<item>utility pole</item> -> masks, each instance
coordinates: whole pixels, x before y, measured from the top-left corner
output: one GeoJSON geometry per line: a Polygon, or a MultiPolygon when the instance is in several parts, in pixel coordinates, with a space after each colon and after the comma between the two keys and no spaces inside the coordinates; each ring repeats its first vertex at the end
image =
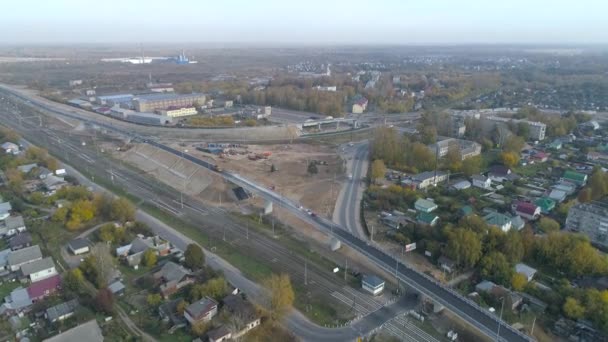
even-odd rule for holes
{"type": "Polygon", "coordinates": [[[345,283],[347,279],[348,260],[349,259],[345,259],[344,277],[345,283]]]}
{"type": "Polygon", "coordinates": [[[308,285],[307,278],[307,259],[305,259],[305,262],[304,277],[305,278],[304,283],[306,285],[308,285]]]}
{"type": "Polygon", "coordinates": [[[249,226],[247,221],[246,226],[246,239],[249,240],[249,226]]]}
{"type": "Polygon", "coordinates": [[[372,224],[371,229],[371,240],[373,243],[374,239],[374,227],[372,224]]]}
{"type": "Polygon", "coordinates": [[[400,284],[398,274],[398,268],[399,262],[397,258],[396,261],[395,270],[395,274],[397,285],[397,292],[399,295],[400,291],[400,284]]]}
{"type": "Polygon", "coordinates": [[[223,228],[223,241],[226,241],[226,225],[224,225],[223,228]]]}
{"type": "Polygon", "coordinates": [[[532,325],[530,335],[533,336],[534,329],[535,325],[535,322],[537,317],[535,315],[532,325]]]}
{"type": "Polygon", "coordinates": [[[498,323],[497,334],[497,341],[501,340],[500,339],[500,331],[502,320],[502,318],[504,306],[505,297],[503,295],[502,300],[500,316],[498,323]]]}

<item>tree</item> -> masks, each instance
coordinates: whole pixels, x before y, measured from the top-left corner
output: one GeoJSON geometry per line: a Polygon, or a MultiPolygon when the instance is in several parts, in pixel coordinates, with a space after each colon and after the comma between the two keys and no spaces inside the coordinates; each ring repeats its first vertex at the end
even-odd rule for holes
{"type": "Polygon", "coordinates": [[[498,252],[492,252],[487,255],[481,260],[480,265],[481,270],[480,272],[481,276],[485,279],[489,279],[496,282],[500,284],[508,284],[512,278],[513,270],[506,258],[502,253],[498,252]]]}
{"type": "Polygon", "coordinates": [[[277,169],[274,163],[272,164],[271,165],[270,172],[273,173],[277,171],[277,169]]]}
{"type": "Polygon", "coordinates": [[[205,256],[202,249],[198,245],[194,244],[189,244],[186,249],[185,254],[184,252],[186,266],[192,269],[199,269],[203,267],[205,263],[205,256]]]}
{"type": "Polygon", "coordinates": [[[110,223],[108,223],[99,228],[99,232],[98,235],[100,239],[104,242],[115,242],[115,236],[114,231],[115,233],[115,228],[114,224],[110,223]]]}
{"type": "Polygon", "coordinates": [[[318,173],[318,169],[316,163],[314,162],[309,162],[307,169],[307,172],[311,175],[316,174],[318,173]]]}
{"type": "Polygon", "coordinates": [[[179,301],[176,306],[176,311],[179,315],[183,315],[185,310],[189,304],[187,301],[183,300],[179,301]]]}
{"type": "Polygon", "coordinates": [[[270,306],[274,319],[280,319],[287,313],[288,309],[292,306],[295,296],[288,274],[272,274],[266,283],[267,287],[270,291],[271,295],[271,301],[270,306]]]}
{"type": "Polygon", "coordinates": [[[563,306],[563,311],[566,316],[572,319],[578,319],[582,318],[585,312],[585,308],[582,305],[577,299],[570,297],[568,297],[565,302],[563,306]]]}
{"type": "Polygon", "coordinates": [[[121,198],[113,199],[111,206],[109,217],[112,220],[116,220],[122,222],[130,221],[134,220],[135,214],[135,209],[133,205],[130,201],[125,198],[121,198]]]}
{"type": "Polygon", "coordinates": [[[525,145],[525,140],[521,137],[513,135],[510,136],[510,137],[506,139],[505,143],[503,145],[503,150],[507,152],[511,152],[517,154],[519,154],[525,145]]]}
{"type": "Polygon", "coordinates": [[[506,166],[510,168],[515,166],[518,164],[519,160],[519,155],[513,152],[504,152],[500,154],[501,162],[506,166]]]}
{"type": "Polygon", "coordinates": [[[544,232],[547,233],[555,232],[560,230],[560,224],[556,221],[550,218],[546,217],[542,217],[539,221],[538,226],[539,229],[544,232]]]}
{"type": "Polygon", "coordinates": [[[97,286],[99,285],[99,271],[96,258],[91,254],[80,263],[79,268],[86,279],[90,282],[97,286]]]}
{"type": "Polygon", "coordinates": [[[98,271],[98,275],[96,285],[99,288],[106,286],[114,273],[114,261],[111,254],[110,250],[110,246],[106,243],[96,243],[91,249],[91,255],[93,256],[96,263],[96,267],[98,271]]]}
{"type": "Polygon", "coordinates": [[[586,187],[580,191],[578,195],[578,201],[582,203],[586,203],[592,201],[592,190],[588,187],[586,187]]]}
{"type": "Polygon", "coordinates": [[[196,284],[190,289],[189,296],[189,300],[193,302],[198,300],[204,297],[210,297],[218,300],[224,297],[228,292],[228,285],[226,281],[223,277],[216,277],[202,284],[196,284]]]}
{"type": "Polygon", "coordinates": [[[465,175],[470,177],[471,176],[475,174],[479,174],[481,170],[482,159],[481,156],[475,156],[465,159],[462,163],[462,171],[465,175]]]}
{"type": "Polygon", "coordinates": [[[601,198],[608,193],[608,182],[606,178],[605,173],[600,169],[596,169],[591,176],[589,182],[589,187],[591,190],[591,196],[592,200],[597,200],[601,198]]]}
{"type": "Polygon", "coordinates": [[[385,166],[383,161],[379,159],[373,161],[371,169],[372,182],[378,179],[384,178],[384,177],[386,173],[386,166],[385,166]]]}
{"type": "Polygon", "coordinates": [[[525,252],[523,240],[521,234],[517,231],[511,228],[504,237],[502,244],[501,251],[505,256],[509,262],[513,264],[521,261],[524,256],[524,252],[525,252]]]}
{"type": "Polygon", "coordinates": [[[446,165],[448,169],[452,172],[457,172],[461,170],[463,163],[459,145],[457,144],[452,144],[448,147],[448,151],[445,157],[446,165]]]}
{"type": "Polygon", "coordinates": [[[512,288],[516,291],[522,291],[525,287],[527,283],[527,279],[526,276],[520,273],[514,273],[511,280],[511,284],[512,288]]]}
{"type": "Polygon", "coordinates": [[[55,222],[64,223],[67,219],[67,217],[69,212],[69,208],[65,207],[63,207],[56,209],[51,218],[51,220],[55,222]]]}
{"type": "Polygon", "coordinates": [[[150,294],[146,297],[146,301],[149,306],[152,307],[158,307],[162,301],[162,298],[160,294],[154,293],[155,294],[150,294]]]}
{"type": "Polygon", "coordinates": [[[201,337],[209,330],[211,326],[211,322],[208,322],[202,321],[200,322],[195,322],[195,323],[191,325],[191,330],[194,335],[201,337]]]}
{"type": "Polygon", "coordinates": [[[149,267],[156,265],[157,261],[157,256],[155,250],[148,248],[144,253],[142,257],[142,259],[144,266],[149,267]]]}
{"type": "Polygon", "coordinates": [[[95,298],[95,306],[97,311],[108,315],[112,314],[114,309],[113,307],[114,301],[113,295],[111,291],[107,288],[103,288],[97,291],[95,298]]]}
{"type": "Polygon", "coordinates": [[[482,247],[480,239],[478,235],[472,231],[460,228],[449,234],[447,247],[445,252],[449,257],[455,261],[457,265],[465,267],[471,267],[477,263],[482,254],[482,247]]]}
{"type": "Polygon", "coordinates": [[[82,272],[79,268],[75,268],[67,271],[63,279],[63,285],[68,289],[79,294],[82,290],[84,285],[84,276],[82,272]]]}

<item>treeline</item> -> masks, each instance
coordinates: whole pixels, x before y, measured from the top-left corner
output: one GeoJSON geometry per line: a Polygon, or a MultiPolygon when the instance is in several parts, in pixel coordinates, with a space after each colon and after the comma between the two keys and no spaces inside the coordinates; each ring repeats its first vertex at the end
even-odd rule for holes
{"type": "Polygon", "coordinates": [[[389,127],[379,127],[374,132],[373,141],[371,145],[371,159],[374,160],[378,159],[383,160],[387,167],[391,168],[415,173],[434,169],[435,165],[435,156],[425,144],[418,142],[413,142],[406,136],[399,133],[396,129],[389,127]]]}
{"type": "Polygon", "coordinates": [[[250,103],[258,105],[269,105],[301,111],[306,111],[333,116],[342,116],[345,112],[345,97],[348,97],[348,92],[342,91],[330,92],[320,91],[310,88],[302,89],[293,85],[286,85],[282,86],[270,86],[262,90],[252,90],[242,95],[242,99],[244,103],[250,103]]]}

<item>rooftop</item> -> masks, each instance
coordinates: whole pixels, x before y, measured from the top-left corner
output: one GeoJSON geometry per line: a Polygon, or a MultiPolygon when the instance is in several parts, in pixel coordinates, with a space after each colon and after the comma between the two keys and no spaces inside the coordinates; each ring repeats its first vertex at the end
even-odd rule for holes
{"type": "Polygon", "coordinates": [[[89,246],[89,242],[85,239],[81,238],[78,238],[71,240],[68,244],[71,249],[73,250],[77,250],[89,246]]]}
{"type": "Polygon", "coordinates": [[[8,265],[19,265],[26,262],[42,258],[42,254],[40,249],[38,245],[28,247],[15,251],[11,252],[8,257],[8,265]]]}
{"type": "Polygon", "coordinates": [[[509,216],[496,212],[491,212],[486,215],[483,218],[486,223],[490,225],[496,225],[496,226],[500,227],[511,222],[511,218],[509,216]]]}
{"type": "Polygon", "coordinates": [[[141,102],[152,101],[170,100],[173,99],[188,98],[205,96],[205,95],[201,93],[184,94],[180,94],[168,93],[164,94],[160,93],[162,94],[153,94],[139,95],[134,99],[141,102]]]}
{"type": "Polygon", "coordinates": [[[217,306],[217,302],[211,298],[206,297],[189,305],[186,310],[195,320],[200,318],[217,306]]]}
{"type": "Polygon", "coordinates": [[[60,286],[61,282],[61,275],[57,274],[53,276],[33,283],[27,288],[28,295],[32,298],[36,298],[44,296],[48,294],[51,290],[56,289],[60,286]]]}
{"type": "Polygon", "coordinates": [[[369,285],[374,288],[379,286],[384,285],[385,281],[380,278],[374,275],[364,275],[362,281],[364,283],[369,285]]]}
{"type": "Polygon", "coordinates": [[[415,206],[418,207],[422,208],[422,209],[431,211],[437,208],[437,204],[434,202],[430,200],[420,198],[415,202],[415,206]]]}
{"type": "Polygon", "coordinates": [[[515,267],[517,273],[521,273],[525,275],[525,276],[529,278],[533,277],[537,270],[527,265],[522,263],[518,263],[515,267]]]}
{"type": "Polygon", "coordinates": [[[77,341],[98,342],[103,342],[104,338],[102,334],[101,330],[96,320],[92,320],[75,327],[55,336],[42,341],[45,342],[73,342],[77,341]]]}
{"type": "Polygon", "coordinates": [[[55,321],[61,317],[73,312],[78,305],[78,301],[74,298],[73,300],[67,301],[51,307],[46,310],[46,314],[47,318],[51,321],[55,321]]]}
{"type": "Polygon", "coordinates": [[[52,258],[53,257],[46,257],[46,258],[38,260],[25,264],[21,266],[21,271],[24,276],[28,276],[34,273],[56,267],[52,258]]]}

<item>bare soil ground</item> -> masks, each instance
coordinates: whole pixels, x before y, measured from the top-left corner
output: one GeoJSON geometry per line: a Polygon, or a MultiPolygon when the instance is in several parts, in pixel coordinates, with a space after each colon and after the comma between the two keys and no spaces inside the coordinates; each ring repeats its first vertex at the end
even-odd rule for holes
{"type": "Polygon", "coordinates": [[[285,196],[322,215],[330,215],[333,211],[340,185],[336,180],[343,176],[344,170],[343,161],[337,154],[335,148],[308,144],[247,145],[236,149],[234,154],[227,154],[222,157],[197,150],[195,144],[173,143],[173,147],[188,151],[187,153],[217,164],[225,170],[237,173],[276,191],[285,196]],[[318,161],[318,173],[313,175],[307,173],[308,162],[318,161]],[[253,160],[248,157],[255,155],[261,155],[265,153],[270,156],[266,158],[253,160]],[[273,164],[277,171],[270,172],[273,164]]]}

